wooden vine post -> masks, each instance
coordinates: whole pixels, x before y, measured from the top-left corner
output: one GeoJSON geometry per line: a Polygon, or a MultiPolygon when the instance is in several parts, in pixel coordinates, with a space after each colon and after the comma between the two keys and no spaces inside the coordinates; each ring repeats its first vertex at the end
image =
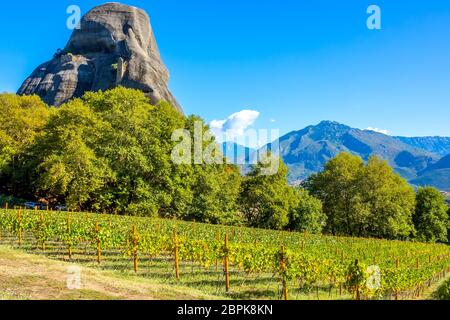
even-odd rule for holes
{"type": "MultiPolygon", "coordinates": [[[[342,296],[343,294],[343,284],[341,280],[339,283],[339,295],[342,296]]],[[[344,263],[345,258],[344,254],[344,250],[341,250],[341,263],[344,263]]]]}
{"type": "MultiPolygon", "coordinates": [[[[42,228],[46,227],[44,225],[45,221],[43,212],[40,212],[40,218],[41,228],[42,228]]],[[[42,240],[42,249],[44,252],[46,248],[45,244],[45,240],[42,240]]]]}
{"type": "MultiPolygon", "coordinates": [[[[359,301],[361,300],[361,288],[359,283],[357,283],[356,286],[356,300],[359,301]]],[[[359,259],[355,260],[355,266],[358,267],[359,265],[359,260],[357,260],[359,259]]]]}
{"type": "Polygon", "coordinates": [[[174,247],[175,271],[176,279],[178,280],[180,279],[179,262],[179,247],[177,233],[178,232],[174,231],[173,239],[174,247]]]}
{"type": "Polygon", "coordinates": [[[132,230],[133,249],[134,265],[134,272],[137,273],[138,271],[138,236],[137,232],[136,227],[137,226],[133,225],[132,230]]]}
{"type": "Polygon", "coordinates": [[[226,291],[227,293],[230,291],[230,287],[229,268],[229,264],[228,247],[228,243],[229,237],[228,239],[228,234],[227,232],[225,236],[224,249],[224,269],[225,277],[226,291]]]}
{"type": "MultiPolygon", "coordinates": [[[[421,293],[421,287],[420,283],[417,287],[417,295],[415,296],[420,297],[421,293]]],[[[419,270],[420,270],[420,261],[418,257],[416,259],[416,269],[419,270]]]]}
{"type": "MultiPolygon", "coordinates": [[[[398,257],[396,260],[396,269],[399,269],[400,267],[400,260],[398,257]]],[[[399,291],[398,288],[395,292],[395,300],[399,300],[399,291]]]]}
{"type": "Polygon", "coordinates": [[[283,296],[284,300],[287,301],[289,297],[288,296],[288,288],[286,278],[287,267],[286,266],[285,247],[283,246],[281,247],[280,262],[280,269],[282,278],[282,282],[283,296]]]}
{"type": "Polygon", "coordinates": [[[22,242],[22,218],[21,211],[19,208],[18,213],[17,219],[18,225],[18,245],[21,246],[22,242]]]}
{"type": "Polygon", "coordinates": [[[101,246],[100,231],[100,227],[98,222],[97,221],[95,228],[97,239],[97,263],[100,264],[101,262],[101,246]]]}
{"type": "Polygon", "coordinates": [[[6,210],[8,210],[8,202],[6,202],[5,207],[6,210]]]}
{"type": "MultiPolygon", "coordinates": [[[[67,219],[67,228],[69,237],[68,248],[69,259],[72,260],[72,251],[71,234],[71,216],[69,212],[67,219]]],[[[48,212],[48,209],[47,210],[48,212]]]]}
{"type": "MultiPolygon", "coordinates": [[[[220,244],[221,239],[220,230],[218,230],[217,235],[217,242],[220,244]]],[[[216,257],[215,266],[216,273],[218,271],[219,261],[216,257]]]]}

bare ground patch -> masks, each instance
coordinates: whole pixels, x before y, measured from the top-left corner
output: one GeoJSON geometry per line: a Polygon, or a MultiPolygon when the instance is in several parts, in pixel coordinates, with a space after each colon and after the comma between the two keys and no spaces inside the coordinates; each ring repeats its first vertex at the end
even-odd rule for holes
{"type": "Polygon", "coordinates": [[[77,290],[70,290],[67,286],[68,268],[74,265],[66,262],[50,260],[44,257],[27,254],[0,245],[0,299],[61,300],[158,300],[165,299],[169,300],[192,299],[214,299],[214,297],[206,295],[193,289],[159,284],[148,279],[124,277],[120,277],[112,272],[99,270],[78,266],[81,270],[81,288],[77,290]]]}

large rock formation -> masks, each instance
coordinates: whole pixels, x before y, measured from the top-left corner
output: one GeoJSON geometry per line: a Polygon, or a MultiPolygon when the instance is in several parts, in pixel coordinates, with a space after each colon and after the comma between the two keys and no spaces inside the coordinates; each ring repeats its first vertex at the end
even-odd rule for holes
{"type": "Polygon", "coordinates": [[[80,97],[87,91],[105,90],[118,86],[140,89],[155,103],[161,100],[166,100],[181,112],[181,108],[167,87],[169,76],[168,72],[161,59],[151,26],[149,17],[144,10],[116,3],[107,3],[93,9],[84,16],[80,23],[80,29],[75,29],[64,50],[57,52],[52,60],[39,66],[23,84],[17,94],[37,94],[49,105],[59,106],[73,97],[80,97]]]}

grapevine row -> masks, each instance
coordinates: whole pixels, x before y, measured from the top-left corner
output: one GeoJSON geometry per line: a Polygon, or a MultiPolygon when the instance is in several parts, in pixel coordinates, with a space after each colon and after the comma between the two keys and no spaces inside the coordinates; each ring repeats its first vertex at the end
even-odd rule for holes
{"type": "Polygon", "coordinates": [[[43,251],[49,241],[58,241],[67,248],[67,255],[71,259],[73,255],[73,248],[80,244],[88,244],[95,250],[97,263],[102,262],[102,251],[110,249],[120,250],[133,261],[134,271],[139,272],[139,255],[146,254],[153,256],[167,256],[173,258],[176,279],[181,277],[179,266],[180,262],[185,261],[193,262],[205,268],[217,267],[223,263],[226,290],[231,291],[229,265],[249,274],[272,273],[282,285],[284,298],[288,300],[289,284],[294,282],[306,286],[328,286],[345,290],[359,299],[363,297],[392,296],[396,298],[403,292],[413,292],[419,295],[426,285],[436,278],[445,276],[450,267],[450,248],[444,245],[365,239],[329,237],[304,234],[207,225],[158,219],[77,213],[66,213],[31,210],[10,210],[0,209],[0,232],[14,236],[19,246],[23,244],[25,234],[33,236],[43,251]],[[369,276],[365,270],[371,265],[376,265],[380,271],[380,283],[375,287],[366,286],[369,276]]]}

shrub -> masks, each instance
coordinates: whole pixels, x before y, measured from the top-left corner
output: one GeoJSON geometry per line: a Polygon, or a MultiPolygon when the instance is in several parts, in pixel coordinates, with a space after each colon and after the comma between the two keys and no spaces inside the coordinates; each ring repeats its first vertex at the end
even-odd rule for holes
{"type": "Polygon", "coordinates": [[[450,300],[450,280],[448,280],[441,285],[435,293],[435,299],[442,300],[450,300]]]}

